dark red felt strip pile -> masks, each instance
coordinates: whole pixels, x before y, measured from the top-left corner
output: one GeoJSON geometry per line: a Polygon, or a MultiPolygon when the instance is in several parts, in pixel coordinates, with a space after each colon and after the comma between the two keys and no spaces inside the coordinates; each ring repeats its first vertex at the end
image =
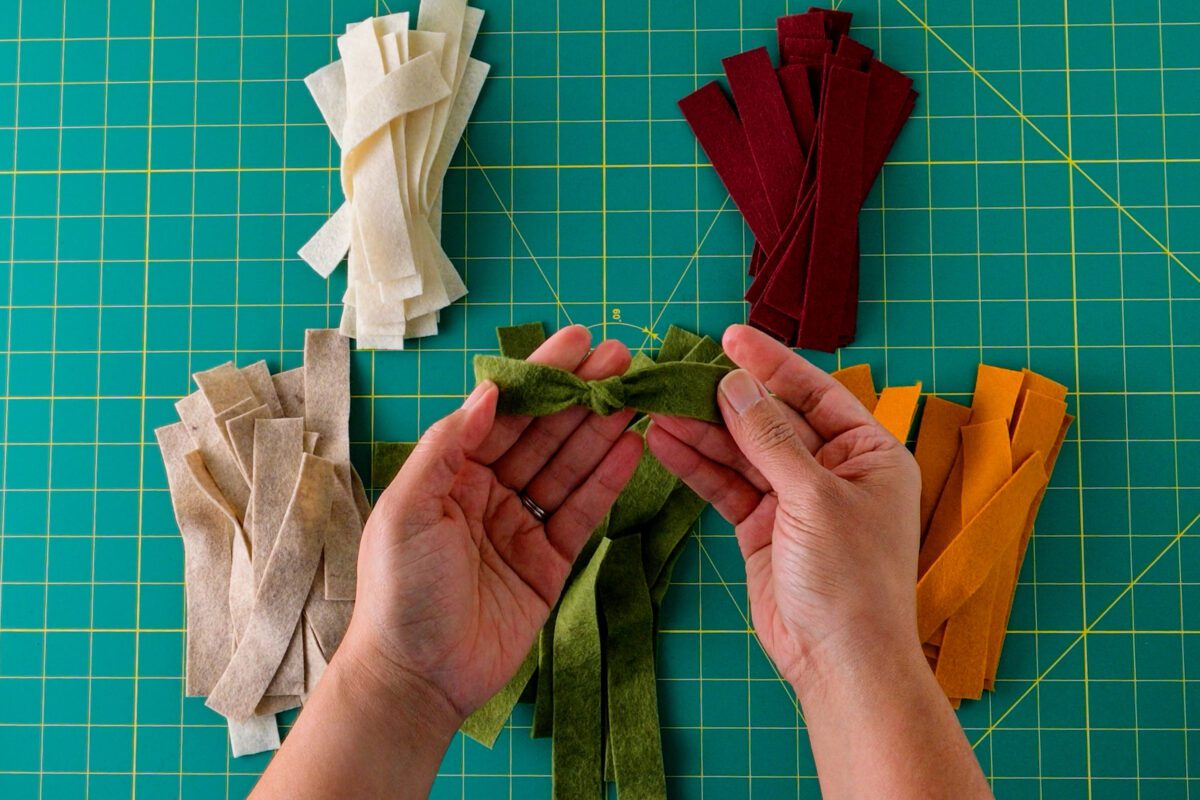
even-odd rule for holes
{"type": "Polygon", "coordinates": [[[749,322],[794,346],[831,351],[852,341],[856,327],[858,280],[858,212],[916,100],[911,79],[874,58],[872,50],[849,36],[850,13],[812,7],[808,12],[777,18],[780,65],[775,67],[762,47],[722,59],[736,111],[715,80],[679,101],[680,108],[755,239],[749,267],[752,282],[745,296],[750,304],[749,322]]]}

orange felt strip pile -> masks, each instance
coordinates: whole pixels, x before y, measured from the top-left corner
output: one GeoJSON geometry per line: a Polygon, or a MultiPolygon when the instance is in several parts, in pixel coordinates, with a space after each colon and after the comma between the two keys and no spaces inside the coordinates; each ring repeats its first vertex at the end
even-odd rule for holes
{"type": "MultiPolygon", "coordinates": [[[[984,689],[992,689],[1018,578],[1040,502],[1072,418],[1066,411],[1066,387],[1037,373],[980,365],[970,408],[934,396],[927,399],[916,439],[916,458],[922,478],[920,513],[922,540],[918,566],[917,599],[918,629],[925,656],[954,707],[963,699],[978,699],[984,689]]],[[[921,386],[885,388],[876,398],[869,368],[862,365],[835,372],[834,376],[873,411],[875,418],[902,441],[908,436],[921,386]]]]}

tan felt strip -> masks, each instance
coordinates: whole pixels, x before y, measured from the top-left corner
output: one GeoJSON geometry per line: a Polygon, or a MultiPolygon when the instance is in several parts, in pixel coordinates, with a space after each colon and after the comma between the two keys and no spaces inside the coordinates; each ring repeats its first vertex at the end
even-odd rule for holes
{"type": "Polygon", "coordinates": [[[208,403],[212,413],[216,415],[248,398],[253,398],[254,394],[248,381],[238,369],[233,366],[232,362],[227,362],[210,369],[195,373],[193,378],[208,403]]]}
{"type": "Polygon", "coordinates": [[[268,686],[266,691],[268,696],[279,695],[293,695],[298,696],[304,692],[304,670],[302,628],[302,620],[295,627],[292,636],[279,667],[268,686]]]}
{"type": "Polygon", "coordinates": [[[315,454],[338,463],[348,462],[350,457],[348,426],[350,405],[349,341],[334,329],[311,329],[306,332],[304,354],[305,429],[320,434],[315,454]]]}
{"type": "Polygon", "coordinates": [[[250,528],[254,566],[254,585],[259,585],[283,521],[289,499],[292,495],[298,479],[303,453],[303,421],[297,417],[257,421],[254,433],[254,467],[255,483],[252,499],[253,523],[250,528]]]}
{"type": "Polygon", "coordinates": [[[227,718],[244,719],[251,715],[264,694],[290,643],[320,559],[323,528],[328,524],[330,509],[329,487],[333,485],[333,463],[304,454],[298,479],[275,546],[272,550],[246,631],[225,671],[205,704],[227,718]]]}
{"type": "Polygon", "coordinates": [[[371,505],[362,480],[356,469],[352,465],[351,470],[352,492],[354,501],[362,524],[365,524],[371,512],[371,505]]]}
{"type": "Polygon", "coordinates": [[[241,472],[234,456],[227,446],[224,438],[203,395],[199,391],[183,398],[175,404],[175,408],[192,439],[196,448],[201,452],[206,466],[221,493],[232,506],[240,519],[244,517],[249,497],[249,486],[241,472]]]}
{"type": "Polygon", "coordinates": [[[235,465],[237,462],[237,455],[230,439],[226,425],[228,421],[251,411],[260,404],[252,394],[214,416],[214,421],[225,444],[230,453],[234,457],[235,465]]]}
{"type": "Polygon", "coordinates": [[[327,600],[325,596],[326,592],[322,569],[318,570],[304,608],[304,616],[313,633],[326,661],[331,660],[347,629],[354,605],[352,601],[327,600]]]}
{"type": "Polygon", "coordinates": [[[191,438],[182,422],[156,429],[156,435],[165,466],[175,514],[185,550],[185,589],[187,610],[186,665],[186,695],[206,695],[217,682],[233,651],[228,602],[232,535],[230,523],[224,513],[209,501],[192,479],[184,456],[194,450],[191,438]]]}
{"type": "Polygon", "coordinates": [[[307,621],[307,612],[302,623],[305,670],[305,690],[302,696],[302,700],[306,701],[308,696],[313,692],[327,665],[327,661],[322,653],[311,624],[307,621]]]}
{"type": "Polygon", "coordinates": [[[325,596],[327,600],[353,600],[355,596],[358,553],[363,524],[349,487],[349,464],[339,464],[337,469],[338,477],[330,490],[332,494],[332,506],[329,524],[325,532],[324,552],[325,566],[324,574],[325,584],[325,596]]]}
{"type": "Polygon", "coordinates": [[[269,695],[264,696],[255,709],[255,715],[274,714],[300,707],[301,703],[301,699],[300,695],[269,695]]]}
{"type": "Polygon", "coordinates": [[[282,416],[291,417],[304,417],[305,408],[304,389],[304,367],[298,367],[293,369],[280,372],[272,375],[272,380],[283,412],[282,416]]]}
{"type": "Polygon", "coordinates": [[[242,367],[240,371],[250,387],[255,397],[269,408],[272,417],[278,417],[283,416],[282,408],[268,367],[265,361],[261,360],[242,367]]]}
{"type": "Polygon", "coordinates": [[[247,481],[253,487],[253,469],[254,427],[257,420],[270,419],[272,415],[267,405],[261,404],[244,413],[229,419],[225,422],[226,435],[239,467],[247,481]]]}
{"type": "Polygon", "coordinates": [[[314,432],[305,431],[303,435],[303,451],[310,454],[315,454],[316,445],[319,439],[319,434],[314,432]]]}

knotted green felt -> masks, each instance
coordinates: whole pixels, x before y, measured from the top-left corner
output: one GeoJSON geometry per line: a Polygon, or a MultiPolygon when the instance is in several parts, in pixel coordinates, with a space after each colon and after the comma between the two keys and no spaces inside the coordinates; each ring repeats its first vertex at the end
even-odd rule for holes
{"type": "Polygon", "coordinates": [[[720,416],[715,397],[718,382],[730,371],[726,367],[705,363],[666,362],[631,369],[623,375],[598,380],[586,381],[565,370],[540,364],[497,356],[477,355],[474,362],[476,381],[491,380],[500,388],[499,413],[538,416],[549,415],[575,405],[584,406],[598,414],[609,415],[628,407],[647,412],[654,412],[719,422],[720,416]]]}
{"type": "Polygon", "coordinates": [[[682,360],[685,355],[701,340],[700,336],[677,326],[670,325],[655,360],[659,363],[682,360]]]}
{"type": "Polygon", "coordinates": [[[587,565],[563,595],[554,632],[554,689],[553,796],[559,800],[575,800],[579,798],[598,798],[602,796],[602,650],[596,599],[597,581],[612,540],[605,538],[600,541],[587,565]]]}
{"type": "Polygon", "coordinates": [[[666,790],[658,713],[654,659],[654,613],[642,566],[641,536],[633,534],[612,541],[600,573],[600,594],[605,623],[605,670],[607,683],[608,739],[614,775],[620,798],[666,798],[666,790]]]}

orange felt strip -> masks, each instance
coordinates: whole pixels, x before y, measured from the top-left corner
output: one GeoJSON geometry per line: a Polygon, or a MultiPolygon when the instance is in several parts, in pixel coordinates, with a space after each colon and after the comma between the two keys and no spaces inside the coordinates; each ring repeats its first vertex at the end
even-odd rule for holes
{"type": "Polygon", "coordinates": [[[875,410],[878,400],[874,385],[870,364],[860,364],[835,371],[831,375],[845,386],[871,413],[875,410]]]}
{"type": "MultiPolygon", "coordinates": [[[[1006,576],[999,565],[992,565],[986,581],[947,622],[936,676],[947,696],[976,699],[981,695],[988,664],[989,646],[994,603],[1006,576]]],[[[961,509],[963,519],[970,520],[1013,474],[1007,422],[1000,417],[985,422],[962,427],[963,482],[961,509]]]]}
{"type": "MultiPolygon", "coordinates": [[[[1069,423],[1064,400],[1035,391],[1028,391],[1022,395],[1019,414],[1014,427],[1012,443],[1012,459],[1019,463],[1036,452],[1048,453],[1045,467],[1048,477],[1051,472],[1069,423]]],[[[1029,511],[1020,537],[1005,552],[997,566],[997,583],[989,630],[989,636],[986,677],[994,680],[1009,619],[1016,585],[1044,489],[1034,500],[1029,511]]]]}
{"type": "Polygon", "coordinates": [[[919,639],[925,642],[936,628],[958,610],[970,596],[981,588],[998,559],[1007,547],[1020,536],[1032,502],[1047,481],[1042,455],[1036,454],[1026,461],[950,543],[945,550],[917,582],[917,598],[919,639]]]}
{"type": "Polygon", "coordinates": [[[956,457],[931,520],[919,553],[918,576],[923,576],[959,533],[962,529],[962,513],[961,508],[963,484],[963,462],[960,450],[956,457]]]}
{"type": "Polygon", "coordinates": [[[994,419],[1003,419],[1007,422],[1011,420],[1024,377],[1022,372],[981,364],[978,369],[972,404],[971,424],[981,423],[994,419]]]}
{"type": "Polygon", "coordinates": [[[948,697],[978,699],[982,693],[989,650],[989,637],[993,603],[999,569],[993,567],[982,587],[966,601],[961,608],[948,619],[935,673],[938,682],[948,697]]]}
{"type": "Polygon", "coordinates": [[[1025,367],[1022,371],[1023,377],[1022,384],[1014,411],[1013,420],[1019,420],[1022,405],[1028,392],[1033,392],[1060,400],[1065,400],[1067,392],[1067,386],[1030,370],[1025,367]]]}
{"type": "Polygon", "coordinates": [[[873,413],[876,419],[902,443],[906,442],[917,407],[920,396],[921,382],[910,386],[886,387],[880,395],[873,413]]]}
{"type": "Polygon", "coordinates": [[[970,520],[1012,475],[1013,456],[1010,450],[1008,427],[1004,419],[993,419],[986,422],[962,427],[963,481],[961,508],[962,521],[970,520]]]}
{"type": "Polygon", "coordinates": [[[916,440],[915,457],[921,473],[921,530],[924,535],[952,468],[960,443],[960,428],[968,423],[971,410],[959,404],[931,395],[926,400],[916,440]]]}

